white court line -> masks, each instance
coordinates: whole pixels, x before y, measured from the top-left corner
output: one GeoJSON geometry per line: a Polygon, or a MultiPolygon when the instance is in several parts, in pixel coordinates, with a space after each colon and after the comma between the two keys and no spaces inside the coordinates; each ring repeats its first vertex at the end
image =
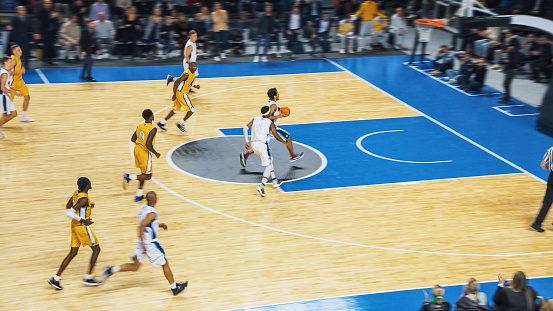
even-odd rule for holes
{"type": "Polygon", "coordinates": [[[35,69],[37,73],[44,83],[45,84],[50,84],[49,80],[46,77],[42,72],[40,69],[35,69]]]}
{"type": "Polygon", "coordinates": [[[505,110],[504,110],[500,108],[518,107],[525,107],[525,105],[511,105],[507,106],[497,106],[491,107],[511,117],[526,116],[540,115],[539,114],[539,113],[521,114],[512,114],[509,112],[505,110]]]}
{"type": "Polygon", "coordinates": [[[386,92],[380,88],[371,83],[364,79],[342,66],[329,59],[326,60],[331,63],[345,71],[351,74],[372,87],[379,90],[383,93],[395,99],[399,102],[419,113],[426,118],[447,130],[466,141],[486,152],[500,160],[508,164],[526,174],[545,184],[545,181],[517,165],[506,159],[488,149],[450,128],[433,118],[420,111],[394,96],[386,92]]]}
{"type": "Polygon", "coordinates": [[[356,146],[362,151],[372,156],[386,160],[400,162],[406,163],[423,164],[430,164],[441,163],[452,162],[452,160],[436,161],[423,162],[415,161],[409,161],[390,158],[384,157],[370,152],[363,147],[361,143],[362,142],[364,138],[377,134],[384,133],[397,132],[401,132],[404,130],[391,130],[387,131],[383,131],[375,132],[368,134],[365,135],[359,138],[356,142],[356,146]]]}

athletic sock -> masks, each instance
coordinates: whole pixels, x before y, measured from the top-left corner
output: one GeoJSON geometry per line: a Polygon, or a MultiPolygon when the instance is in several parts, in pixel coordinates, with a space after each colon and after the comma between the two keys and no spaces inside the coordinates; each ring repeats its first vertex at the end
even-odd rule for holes
{"type": "Polygon", "coordinates": [[[25,111],[23,111],[22,114],[23,117],[27,117],[27,112],[25,111]]]}
{"type": "Polygon", "coordinates": [[[55,275],[53,277],[54,281],[59,282],[61,278],[59,277],[61,276],[55,275]]]}
{"type": "Polygon", "coordinates": [[[93,275],[91,274],[85,274],[84,277],[85,280],[88,280],[93,279],[93,275]]]}
{"type": "Polygon", "coordinates": [[[270,175],[273,180],[277,179],[276,178],[276,176],[274,170],[271,170],[271,171],[270,175]]]}
{"type": "Polygon", "coordinates": [[[171,289],[176,289],[176,282],[173,282],[171,285],[171,289]]]}
{"type": "Polygon", "coordinates": [[[185,125],[185,121],[183,120],[179,120],[178,124],[179,122],[179,124],[184,126],[185,125]]]}
{"type": "Polygon", "coordinates": [[[137,180],[137,175],[129,175],[129,179],[132,180],[137,180]]]}
{"type": "Polygon", "coordinates": [[[246,151],[244,154],[244,155],[246,159],[252,154],[248,151],[246,151]]]}
{"type": "Polygon", "coordinates": [[[111,273],[113,274],[120,271],[120,266],[116,266],[111,268],[111,273]]]}
{"type": "Polygon", "coordinates": [[[166,124],[167,121],[164,119],[163,118],[160,122],[161,125],[162,123],[162,125],[166,124]]]}
{"type": "Polygon", "coordinates": [[[137,189],[136,196],[142,196],[143,194],[143,190],[141,189],[137,189]]]}

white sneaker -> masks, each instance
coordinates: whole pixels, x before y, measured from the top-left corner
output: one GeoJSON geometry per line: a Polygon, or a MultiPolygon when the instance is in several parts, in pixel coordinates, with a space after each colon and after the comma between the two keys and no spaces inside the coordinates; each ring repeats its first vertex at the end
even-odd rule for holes
{"type": "Polygon", "coordinates": [[[276,52],[276,57],[279,58],[281,57],[281,53],[280,52],[276,52]]]}
{"type": "Polygon", "coordinates": [[[27,116],[21,116],[20,121],[23,122],[34,122],[34,120],[27,116]]]}
{"type": "Polygon", "coordinates": [[[221,53],[220,57],[223,59],[227,58],[226,57],[226,55],[223,51],[223,53],[221,53]]]}
{"type": "Polygon", "coordinates": [[[259,62],[259,56],[254,56],[253,62],[259,62]]]}
{"type": "Polygon", "coordinates": [[[340,48],[339,53],[344,54],[345,53],[345,49],[341,49],[340,48]]]}
{"type": "Polygon", "coordinates": [[[261,59],[262,62],[267,62],[268,61],[266,56],[263,56],[261,59]]]}
{"type": "Polygon", "coordinates": [[[218,62],[222,60],[221,59],[219,56],[215,56],[214,59],[214,60],[218,62]]]}

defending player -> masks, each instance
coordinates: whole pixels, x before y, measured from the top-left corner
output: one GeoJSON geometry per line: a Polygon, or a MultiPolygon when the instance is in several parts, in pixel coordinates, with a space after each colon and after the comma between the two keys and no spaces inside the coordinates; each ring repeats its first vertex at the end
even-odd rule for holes
{"type": "Polygon", "coordinates": [[[173,274],[170,268],[163,249],[158,240],[158,232],[159,226],[165,230],[168,229],[167,225],[159,222],[159,216],[155,206],[157,202],[157,195],[153,190],[146,194],[147,203],[140,208],[138,214],[138,237],[135,250],[131,256],[133,263],[127,263],[116,267],[106,266],[103,273],[103,283],[116,272],[137,271],[143,262],[145,254],[153,267],[162,266],[163,272],[166,278],[171,285],[171,289],[174,296],[183,291],[187,286],[189,282],[177,283],[174,280],[173,274]]]}
{"type": "Polygon", "coordinates": [[[154,117],[152,110],[147,109],[142,112],[142,116],[145,121],[139,124],[136,129],[131,138],[131,140],[135,145],[134,150],[135,166],[140,169],[141,173],[140,175],[132,175],[125,173],[124,175],[123,188],[127,190],[128,184],[131,180],[139,180],[139,186],[136,193],[135,202],[139,202],[144,199],[143,190],[144,184],[146,180],[150,180],[152,177],[152,152],[158,159],[161,155],[154,149],[155,139],[157,132],[157,128],[152,124],[154,117]]]}
{"type": "Polygon", "coordinates": [[[13,76],[10,75],[10,72],[13,68],[15,64],[15,60],[8,56],[4,56],[2,59],[3,66],[0,70],[0,111],[1,115],[0,120],[0,139],[4,139],[4,135],[1,130],[3,125],[11,120],[17,116],[17,112],[15,108],[14,104],[10,97],[13,94],[17,96],[21,96],[21,93],[15,90],[15,89],[12,85],[13,80],[13,76]]]}
{"type": "MultiPolygon", "coordinates": [[[[276,119],[284,117],[287,117],[287,115],[280,113],[280,110],[277,106],[277,102],[279,99],[279,94],[276,88],[272,88],[268,90],[267,94],[269,98],[267,105],[270,109],[270,116],[268,117],[276,126],[276,119]]],[[[290,154],[290,161],[293,162],[300,159],[304,156],[303,152],[298,153],[294,153],[292,139],[291,135],[286,131],[282,128],[276,127],[276,132],[285,140],[284,142],[290,154]]],[[[245,152],[240,154],[240,161],[242,166],[245,167],[248,157],[255,151],[249,150],[245,152]]]]}
{"type": "Polygon", "coordinates": [[[92,252],[88,273],[84,275],[84,279],[83,284],[89,286],[98,286],[100,283],[94,280],[92,273],[100,252],[100,248],[98,240],[89,227],[93,223],[91,217],[91,209],[95,207],[93,202],[92,204],[88,195],[88,191],[92,189],[90,180],[85,177],[80,177],[77,182],[78,188],[69,199],[66,205],[68,212],[65,214],[71,219],[71,236],[70,251],[61,264],[56,274],[47,282],[58,291],[63,289],[60,283],[60,278],[62,273],[77,254],[80,246],[91,246],[92,252]]]}
{"type": "MultiPolygon", "coordinates": [[[[30,102],[30,98],[29,91],[23,79],[22,78],[22,74],[25,74],[26,69],[22,65],[21,61],[22,51],[19,45],[16,44],[11,46],[11,48],[13,55],[11,56],[16,62],[12,72],[13,78],[13,82],[12,86],[24,97],[23,106],[23,111],[20,118],[21,122],[35,122],[27,114],[28,107],[30,102]]],[[[13,101],[15,95],[11,93],[10,97],[13,101]]]]}
{"type": "Polygon", "coordinates": [[[246,143],[245,144],[245,149],[250,150],[250,142],[248,138],[248,129],[252,127],[251,134],[251,150],[261,158],[261,165],[265,168],[261,182],[257,189],[261,196],[265,197],[265,189],[264,191],[265,184],[268,180],[269,176],[272,178],[274,187],[278,187],[281,185],[282,181],[276,178],[272,162],[272,158],[269,145],[269,136],[270,132],[279,142],[286,143],[283,138],[277,134],[275,123],[270,120],[271,110],[268,106],[263,106],[261,109],[262,116],[253,118],[247,125],[243,127],[243,132],[246,143]]]}
{"type": "Polygon", "coordinates": [[[177,123],[177,127],[183,132],[186,132],[185,125],[186,120],[191,117],[196,110],[196,107],[188,95],[188,94],[192,86],[193,87],[200,90],[200,85],[193,85],[195,78],[194,73],[197,68],[196,62],[191,62],[188,69],[175,81],[173,88],[173,94],[172,99],[174,103],[173,108],[164,119],[157,123],[157,126],[164,131],[166,132],[165,123],[183,107],[186,112],[184,118],[177,123]]]}

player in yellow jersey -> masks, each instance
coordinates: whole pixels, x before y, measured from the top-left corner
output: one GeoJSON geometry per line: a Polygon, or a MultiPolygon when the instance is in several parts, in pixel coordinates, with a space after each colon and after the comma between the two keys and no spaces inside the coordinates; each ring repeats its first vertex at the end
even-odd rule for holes
{"type": "Polygon", "coordinates": [[[177,123],[177,127],[183,132],[186,132],[185,125],[186,120],[191,117],[196,110],[196,107],[188,95],[188,94],[192,86],[193,87],[200,90],[200,85],[193,85],[195,78],[194,74],[197,68],[196,62],[189,62],[189,68],[185,70],[183,74],[174,82],[172,99],[174,103],[173,109],[168,114],[165,118],[158,122],[157,126],[164,131],[166,131],[165,125],[168,119],[169,119],[178,112],[182,107],[186,112],[184,118],[177,123]]]}
{"type": "Polygon", "coordinates": [[[77,254],[80,246],[91,246],[92,252],[88,273],[85,274],[83,284],[89,286],[98,286],[100,283],[94,280],[92,273],[100,252],[100,248],[98,240],[89,227],[94,223],[91,218],[91,209],[94,208],[94,203],[91,202],[87,192],[92,189],[90,180],[85,177],[80,177],[77,182],[78,188],[69,199],[66,205],[68,212],[65,214],[71,219],[71,236],[70,251],[61,264],[56,274],[47,282],[58,291],[63,289],[60,283],[60,277],[62,273],[77,254]]]}
{"type": "MultiPolygon", "coordinates": [[[[25,74],[26,69],[22,65],[21,61],[22,51],[19,45],[16,44],[11,46],[12,54],[14,55],[10,56],[17,62],[12,71],[13,78],[13,82],[12,86],[24,97],[23,106],[23,111],[20,118],[21,122],[35,122],[27,114],[28,107],[30,102],[30,97],[28,89],[25,83],[22,78],[22,74],[25,74]]],[[[10,95],[12,102],[14,98],[14,95],[10,95]]]]}
{"type": "Polygon", "coordinates": [[[136,167],[140,169],[141,173],[140,175],[132,175],[125,173],[124,175],[123,188],[126,189],[130,180],[139,180],[139,186],[135,198],[135,202],[141,202],[144,198],[143,191],[143,187],[146,180],[150,180],[152,177],[152,152],[158,159],[161,155],[154,149],[155,139],[157,132],[157,128],[152,124],[154,117],[153,110],[147,109],[142,112],[142,116],[145,121],[139,124],[136,129],[131,138],[131,142],[135,143],[134,152],[135,163],[136,167]]]}

